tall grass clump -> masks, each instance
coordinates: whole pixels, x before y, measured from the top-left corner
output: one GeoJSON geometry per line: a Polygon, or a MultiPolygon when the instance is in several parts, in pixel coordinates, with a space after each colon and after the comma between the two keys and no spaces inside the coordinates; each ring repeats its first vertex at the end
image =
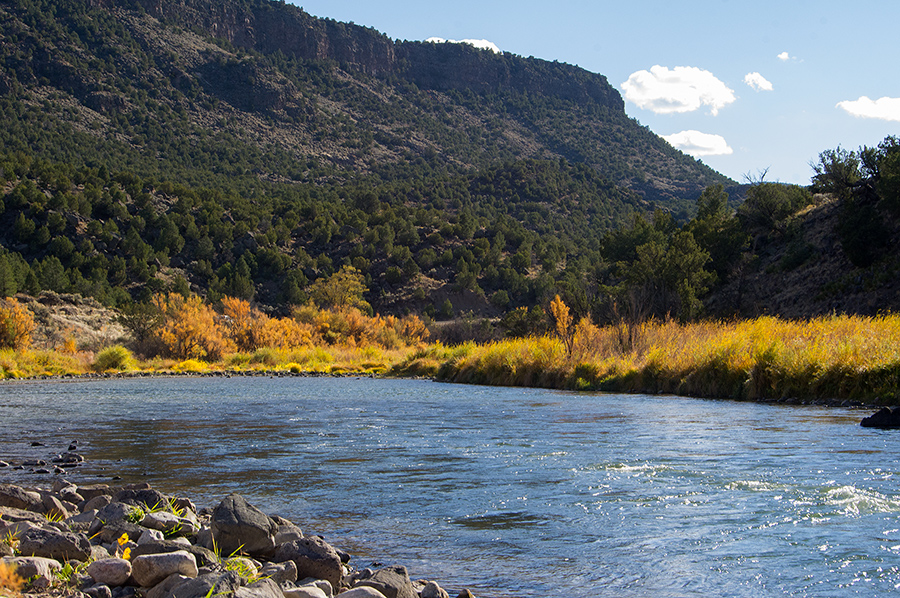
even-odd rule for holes
{"type": "Polygon", "coordinates": [[[452,355],[427,350],[413,353],[397,370],[403,372],[426,370],[447,381],[630,392],[670,393],[717,398],[772,400],[787,398],[900,402],[900,316],[886,315],[875,317],[836,315],[805,320],[787,320],[775,317],[730,321],[709,321],[683,324],[672,321],[647,321],[640,324],[597,326],[585,318],[576,325],[560,326],[553,336],[513,339],[477,346],[468,346],[462,355],[452,355]]]}
{"type": "Polygon", "coordinates": [[[135,364],[134,357],[130,350],[120,345],[116,345],[102,350],[98,353],[92,366],[95,371],[103,372],[112,370],[117,371],[122,371],[135,368],[135,364]]]}

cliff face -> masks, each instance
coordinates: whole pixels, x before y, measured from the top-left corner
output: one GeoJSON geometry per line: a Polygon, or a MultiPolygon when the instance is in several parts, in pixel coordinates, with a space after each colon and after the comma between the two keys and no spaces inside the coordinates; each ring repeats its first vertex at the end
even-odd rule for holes
{"type": "MultiPolygon", "coordinates": [[[[224,39],[237,46],[266,53],[278,52],[309,60],[332,60],[348,68],[376,76],[397,75],[407,78],[423,89],[445,91],[454,89],[481,92],[496,92],[504,90],[532,93],[579,102],[594,102],[615,110],[624,110],[624,104],[618,92],[609,85],[605,77],[568,65],[479,50],[464,44],[439,44],[416,42],[395,42],[373,29],[314,17],[295,6],[274,2],[221,2],[214,0],[135,0],[149,15],[224,39]]],[[[114,0],[104,0],[105,6],[122,5],[114,0]]]]}

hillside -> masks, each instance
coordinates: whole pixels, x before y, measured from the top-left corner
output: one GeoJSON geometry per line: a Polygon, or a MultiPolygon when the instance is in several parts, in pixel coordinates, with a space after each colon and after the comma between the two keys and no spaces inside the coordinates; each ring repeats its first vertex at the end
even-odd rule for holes
{"type": "Polygon", "coordinates": [[[598,261],[602,234],[640,214],[660,207],[683,221],[694,211],[694,200],[709,183],[733,183],[682,153],[625,115],[621,98],[602,76],[568,65],[475,49],[467,45],[393,41],[372,29],[314,18],[296,7],[266,0],[97,0],[11,0],[0,3],[0,156],[3,199],[0,272],[5,292],[79,292],[118,306],[168,288],[189,289],[214,298],[228,293],[277,307],[304,301],[306,285],[349,264],[366,274],[369,301],[377,310],[433,312],[450,298],[456,307],[488,314],[545,300],[559,284],[588,284],[586,274],[598,261]]]}

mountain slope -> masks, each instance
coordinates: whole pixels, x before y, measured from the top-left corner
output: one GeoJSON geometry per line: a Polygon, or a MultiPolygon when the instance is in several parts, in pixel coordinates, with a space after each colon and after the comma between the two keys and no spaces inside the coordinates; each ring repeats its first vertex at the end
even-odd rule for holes
{"type": "Polygon", "coordinates": [[[684,219],[693,209],[693,200],[707,184],[730,181],[677,150],[625,115],[621,98],[603,77],[572,66],[480,50],[465,45],[395,42],[372,29],[315,18],[290,5],[264,0],[6,0],[0,4],[0,145],[5,197],[1,238],[16,287],[84,292],[114,303],[157,290],[185,281],[197,291],[253,297],[274,305],[302,300],[305,283],[351,264],[367,273],[371,302],[381,310],[425,309],[454,293],[475,293],[483,309],[496,309],[486,301],[503,289],[511,306],[539,302],[560,279],[581,280],[596,261],[601,233],[657,205],[684,219]]]}

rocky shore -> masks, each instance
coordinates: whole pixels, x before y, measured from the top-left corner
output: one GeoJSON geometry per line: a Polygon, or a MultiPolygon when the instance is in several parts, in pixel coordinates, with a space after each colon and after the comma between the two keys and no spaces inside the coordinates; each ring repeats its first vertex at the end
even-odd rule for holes
{"type": "MultiPolygon", "coordinates": [[[[198,509],[189,498],[166,495],[145,483],[113,487],[103,484],[76,486],[60,476],[47,488],[0,484],[0,597],[18,594],[91,598],[206,598],[230,596],[241,598],[330,598],[338,594],[344,598],[449,598],[449,593],[431,580],[411,580],[404,566],[356,569],[350,562],[350,555],[328,544],[321,536],[305,534],[296,523],[262,512],[237,494],[230,494],[213,508],[198,509]],[[2,574],[14,567],[15,577],[2,574]]],[[[464,588],[457,598],[473,598],[472,593],[464,588]]]]}

